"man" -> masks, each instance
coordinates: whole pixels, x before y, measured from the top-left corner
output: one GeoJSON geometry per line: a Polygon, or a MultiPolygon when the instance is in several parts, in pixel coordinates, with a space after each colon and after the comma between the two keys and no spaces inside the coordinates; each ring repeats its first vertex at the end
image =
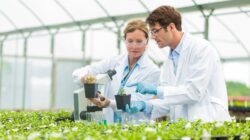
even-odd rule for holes
{"type": "Polygon", "coordinates": [[[127,86],[136,86],[136,91],[145,94],[151,94],[159,96],[163,96],[164,99],[157,99],[146,102],[138,101],[136,106],[127,107],[126,111],[130,112],[135,110],[142,111],[150,111],[152,120],[153,119],[166,115],[168,115],[172,121],[176,121],[180,118],[183,118],[192,121],[199,119],[207,122],[218,121],[230,121],[230,116],[228,111],[227,94],[226,87],[219,56],[216,51],[209,42],[203,39],[197,38],[187,33],[182,32],[181,22],[181,15],[176,9],[170,6],[161,6],[156,9],[147,17],[146,21],[149,25],[152,37],[157,43],[160,48],[169,47],[170,49],[168,54],[166,54],[167,58],[163,66],[161,81],[161,85],[157,87],[145,82],[134,83],[127,86]]]}

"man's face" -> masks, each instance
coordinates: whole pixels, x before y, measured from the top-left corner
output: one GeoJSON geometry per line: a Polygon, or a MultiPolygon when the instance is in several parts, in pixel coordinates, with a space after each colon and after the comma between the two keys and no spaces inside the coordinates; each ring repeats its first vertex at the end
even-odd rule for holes
{"type": "Polygon", "coordinates": [[[161,27],[159,23],[154,24],[156,25],[150,25],[151,37],[151,38],[155,40],[158,45],[159,48],[163,48],[170,45],[171,44],[172,36],[171,32],[169,31],[168,26],[164,28],[165,27],[161,27]]]}

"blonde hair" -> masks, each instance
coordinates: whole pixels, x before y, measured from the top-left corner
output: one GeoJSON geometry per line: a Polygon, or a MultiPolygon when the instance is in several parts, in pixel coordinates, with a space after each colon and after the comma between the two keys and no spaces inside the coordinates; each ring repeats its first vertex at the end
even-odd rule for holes
{"type": "Polygon", "coordinates": [[[124,30],[124,39],[126,39],[126,34],[129,33],[133,32],[138,29],[139,30],[143,31],[145,35],[146,39],[148,39],[149,30],[148,30],[146,22],[145,22],[141,20],[134,20],[130,21],[127,25],[124,30]]]}

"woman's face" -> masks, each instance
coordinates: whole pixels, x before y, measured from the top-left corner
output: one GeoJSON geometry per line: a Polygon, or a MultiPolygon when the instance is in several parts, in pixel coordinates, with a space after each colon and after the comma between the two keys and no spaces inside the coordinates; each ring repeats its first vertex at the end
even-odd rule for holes
{"type": "Polygon", "coordinates": [[[126,36],[125,41],[129,57],[132,58],[138,58],[144,53],[147,43],[147,39],[144,32],[140,30],[136,29],[135,31],[127,33],[126,36]]]}

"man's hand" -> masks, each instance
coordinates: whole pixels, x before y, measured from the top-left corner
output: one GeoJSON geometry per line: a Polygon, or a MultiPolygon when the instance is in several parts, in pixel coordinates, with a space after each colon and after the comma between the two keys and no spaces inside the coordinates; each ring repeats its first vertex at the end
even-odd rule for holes
{"type": "Polygon", "coordinates": [[[150,94],[157,95],[157,87],[154,85],[142,82],[137,82],[139,83],[132,83],[127,85],[127,87],[131,87],[136,86],[136,92],[139,92],[143,94],[150,94]]]}
{"type": "Polygon", "coordinates": [[[146,103],[143,101],[131,101],[130,108],[128,104],[127,103],[125,112],[134,113],[140,112],[144,111],[144,110],[146,107],[146,103]]]}

